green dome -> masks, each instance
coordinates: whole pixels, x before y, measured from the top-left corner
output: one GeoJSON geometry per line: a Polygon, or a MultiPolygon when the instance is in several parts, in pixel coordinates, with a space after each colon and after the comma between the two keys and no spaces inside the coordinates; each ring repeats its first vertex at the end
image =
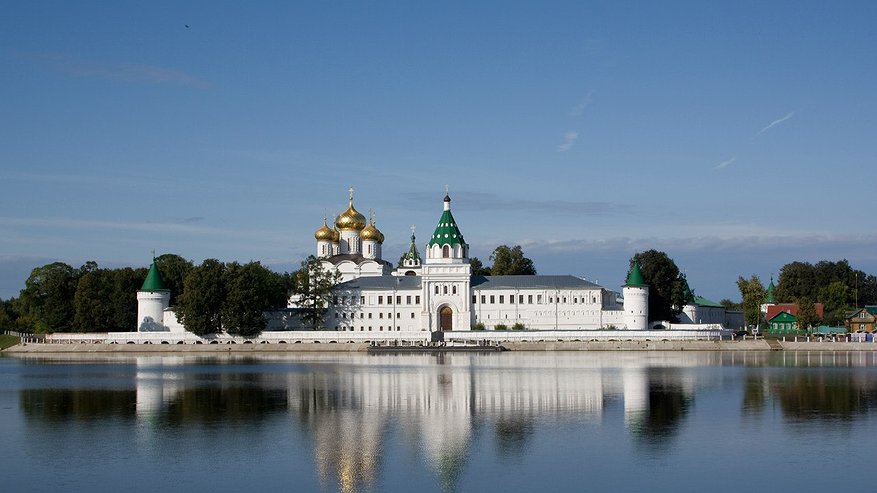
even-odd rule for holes
{"type": "Polygon", "coordinates": [[[168,291],[168,289],[165,285],[154,260],[153,260],[145,280],[139,291],[168,291]]]}

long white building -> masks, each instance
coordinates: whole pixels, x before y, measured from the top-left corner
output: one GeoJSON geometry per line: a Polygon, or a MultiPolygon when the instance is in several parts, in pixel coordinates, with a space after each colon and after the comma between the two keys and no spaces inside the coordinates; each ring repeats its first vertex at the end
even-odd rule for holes
{"type": "Polygon", "coordinates": [[[469,260],[469,247],[451,211],[451,198],[446,194],[438,223],[425,248],[425,260],[419,255],[414,234],[400,266],[395,267],[380,256],[384,236],[377,228],[373,218],[369,221],[354,208],[352,190],[348,208],[336,217],[331,229],[326,220],[315,233],[317,258],[322,260],[324,268],[338,271],[342,277],[327,313],[326,329],[344,331],[435,331],[468,330],[482,324],[486,330],[520,325],[527,329],[549,330],[611,328],[645,330],[648,322],[648,288],[643,281],[638,266],[634,266],[624,290],[624,305],[616,298],[615,293],[589,281],[569,275],[472,276],[469,260]]]}

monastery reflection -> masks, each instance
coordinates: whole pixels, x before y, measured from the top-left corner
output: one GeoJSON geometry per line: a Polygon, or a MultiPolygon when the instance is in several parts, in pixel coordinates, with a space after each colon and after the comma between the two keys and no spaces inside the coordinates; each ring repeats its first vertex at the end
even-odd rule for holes
{"type": "MultiPolygon", "coordinates": [[[[478,463],[475,443],[492,439],[497,455],[525,458],[540,422],[555,420],[624,427],[636,447],[659,452],[671,445],[685,424],[697,392],[729,381],[717,367],[728,366],[742,386],[742,415],[757,416],[778,408],[786,420],[850,420],[877,407],[877,375],[873,374],[874,354],[809,354],[688,352],[655,354],[608,352],[604,353],[523,353],[490,355],[466,353],[353,355],[343,354],[265,356],[257,359],[147,356],[116,361],[112,376],[80,386],[85,376],[75,376],[67,386],[37,386],[21,390],[20,401],[24,416],[31,422],[109,419],[137,420],[147,426],[138,427],[143,443],[174,434],[182,425],[195,424],[207,427],[240,424],[222,432],[245,435],[274,417],[273,423],[290,418],[312,442],[314,469],[323,487],[349,492],[379,489],[387,446],[401,444],[422,460],[443,490],[453,491],[469,465],[478,463]],[[807,371],[807,366],[819,367],[821,371],[807,371]]],[[[98,372],[94,367],[81,370],[87,376],[98,372]]]]}

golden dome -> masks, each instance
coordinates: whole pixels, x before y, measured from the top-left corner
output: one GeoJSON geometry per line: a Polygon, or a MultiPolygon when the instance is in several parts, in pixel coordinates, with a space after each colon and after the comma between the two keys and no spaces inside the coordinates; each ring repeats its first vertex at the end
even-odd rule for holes
{"type": "Polygon", "coordinates": [[[323,225],[316,231],[314,235],[317,241],[333,241],[335,234],[333,230],[329,228],[325,219],[323,225]]]}
{"type": "Polygon", "coordinates": [[[335,222],[335,227],[339,230],[352,230],[361,231],[366,225],[366,218],[354,208],[352,199],[351,197],[348,209],[336,217],[335,222]]]}
{"type": "Polygon", "coordinates": [[[340,242],[340,233],[337,229],[333,227],[332,230],[332,240],[335,244],[340,242]]]}
{"type": "Polygon", "coordinates": [[[362,230],[360,234],[360,238],[364,241],[369,240],[373,240],[377,242],[382,244],[384,240],[384,235],[378,230],[373,221],[362,230]]]}

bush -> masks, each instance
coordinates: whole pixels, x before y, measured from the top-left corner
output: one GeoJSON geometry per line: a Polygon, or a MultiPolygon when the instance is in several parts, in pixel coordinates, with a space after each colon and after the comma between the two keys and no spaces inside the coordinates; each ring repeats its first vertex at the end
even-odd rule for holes
{"type": "Polygon", "coordinates": [[[522,323],[519,322],[512,325],[511,330],[516,331],[522,331],[526,328],[525,327],[522,323]]]}
{"type": "Polygon", "coordinates": [[[483,331],[485,330],[485,326],[483,323],[479,322],[476,323],[471,326],[471,330],[476,331],[483,331]]]}
{"type": "Polygon", "coordinates": [[[504,331],[508,330],[508,327],[504,324],[497,324],[494,328],[494,330],[499,331],[504,331]]]}

